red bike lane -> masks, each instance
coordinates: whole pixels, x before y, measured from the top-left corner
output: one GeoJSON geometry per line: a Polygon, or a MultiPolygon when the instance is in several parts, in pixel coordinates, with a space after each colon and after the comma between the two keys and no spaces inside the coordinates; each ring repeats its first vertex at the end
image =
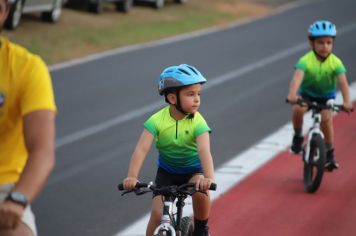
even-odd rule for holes
{"type": "MultiPolygon", "coordinates": [[[[335,155],[340,165],[340,169],[330,173],[326,172],[320,187],[316,193],[312,194],[306,193],[303,186],[303,164],[300,156],[284,151],[230,190],[214,201],[209,222],[211,235],[218,236],[313,236],[356,236],[356,230],[356,111],[349,115],[344,113],[339,114],[334,118],[335,138],[335,155]]],[[[356,110],[356,102],[353,107],[356,110]]]]}

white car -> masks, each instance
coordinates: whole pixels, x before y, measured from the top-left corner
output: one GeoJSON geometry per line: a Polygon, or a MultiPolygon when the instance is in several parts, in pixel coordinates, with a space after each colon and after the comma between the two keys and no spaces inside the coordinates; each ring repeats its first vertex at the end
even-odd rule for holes
{"type": "Polygon", "coordinates": [[[19,25],[21,18],[22,14],[27,13],[31,13],[40,12],[43,20],[49,22],[57,22],[60,17],[62,10],[62,6],[65,0],[10,0],[10,10],[9,14],[5,23],[5,27],[8,29],[15,29],[19,25]]]}

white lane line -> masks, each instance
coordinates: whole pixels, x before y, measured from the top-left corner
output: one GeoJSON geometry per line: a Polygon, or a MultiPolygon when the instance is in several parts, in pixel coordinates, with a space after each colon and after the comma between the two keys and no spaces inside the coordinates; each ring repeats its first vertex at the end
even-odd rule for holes
{"type": "Polygon", "coordinates": [[[217,26],[192,32],[155,41],[151,42],[145,43],[129,46],[122,48],[117,48],[94,54],[84,57],[70,60],[65,62],[52,65],[49,67],[51,72],[59,70],[77,65],[86,63],[108,57],[143,49],[153,47],[165,45],[184,40],[202,36],[221,31],[233,28],[247,24],[251,22],[266,18],[300,6],[308,3],[308,0],[303,0],[301,1],[297,1],[285,4],[279,7],[270,14],[265,16],[249,17],[243,20],[238,20],[228,24],[225,26],[217,26]]]}
{"type": "MultiPolygon", "coordinates": [[[[230,189],[235,186],[256,170],[275,157],[281,152],[286,150],[290,144],[293,131],[292,124],[288,123],[275,132],[247,150],[228,161],[215,171],[216,182],[218,185],[217,191],[210,191],[212,199],[213,201],[230,189]]],[[[129,226],[125,229],[112,236],[143,236],[149,219],[149,214],[146,215],[133,224],[129,226]]],[[[312,120],[309,113],[307,113],[304,118],[304,123],[303,132],[306,133],[307,129],[311,126],[312,120]]],[[[356,82],[350,85],[350,93],[352,101],[356,101],[356,82]]],[[[191,201],[190,197],[187,202],[187,207],[184,208],[184,215],[192,215],[191,201]]],[[[337,104],[342,102],[342,98],[339,92],[336,100],[337,104]]]]}
{"type": "MultiPolygon", "coordinates": [[[[104,122],[76,132],[58,139],[56,142],[57,149],[63,146],[77,141],[102,131],[106,130],[110,128],[128,121],[141,116],[142,115],[155,110],[164,105],[164,101],[160,101],[147,106],[142,107],[123,115],[118,116],[104,122]]],[[[236,78],[244,75],[257,69],[272,63],[289,56],[297,52],[307,49],[308,46],[307,43],[303,43],[291,48],[284,50],[273,55],[265,58],[261,60],[236,70],[231,71],[215,78],[210,79],[208,83],[204,87],[205,90],[209,89],[236,78]]]]}
{"type": "MultiPolygon", "coordinates": [[[[164,105],[164,101],[159,101],[148,105],[134,110],[123,115],[117,116],[111,119],[85,129],[81,130],[60,138],[56,142],[56,147],[59,148],[90,136],[118,125],[153,111],[164,105]]],[[[238,69],[229,72],[220,76],[210,79],[208,83],[204,87],[204,89],[209,89],[241,76],[273,63],[277,61],[292,55],[298,52],[308,49],[308,43],[302,43],[293,47],[283,50],[261,60],[238,69]]],[[[352,31],[356,29],[356,23],[352,23],[343,27],[339,30],[339,34],[345,34],[352,31]]]]}
{"type": "MultiPolygon", "coordinates": [[[[118,116],[104,122],[76,132],[58,139],[56,142],[56,147],[58,148],[85,138],[92,135],[128,121],[141,116],[142,115],[155,110],[164,105],[164,101],[160,101],[144,107],[139,108],[124,115],[118,116]]],[[[234,70],[220,76],[210,79],[208,83],[204,86],[204,90],[206,90],[224,83],[242,76],[251,72],[255,70],[263,67],[282,59],[292,55],[300,51],[305,50],[309,47],[307,43],[303,43],[277,53],[271,56],[261,59],[261,60],[236,70],[234,70]]]]}
{"type": "Polygon", "coordinates": [[[164,101],[160,101],[153,103],[141,108],[134,110],[123,115],[117,116],[111,119],[106,121],[82,130],[76,132],[58,139],[56,142],[56,147],[58,148],[82,139],[110,128],[128,121],[135,118],[139,117],[145,114],[154,110],[156,110],[164,105],[164,101]]]}

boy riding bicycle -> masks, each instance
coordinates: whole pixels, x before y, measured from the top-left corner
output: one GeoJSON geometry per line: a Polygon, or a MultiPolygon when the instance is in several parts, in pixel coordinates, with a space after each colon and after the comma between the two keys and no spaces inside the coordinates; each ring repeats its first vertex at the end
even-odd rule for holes
{"type": "MultiPolygon", "coordinates": [[[[342,62],[337,56],[332,53],[335,38],[337,33],[335,25],[328,21],[316,21],[310,26],[308,31],[309,35],[309,42],[312,50],[299,59],[289,88],[288,100],[293,103],[297,101],[300,97],[307,100],[314,101],[319,103],[326,104],[328,100],[336,97],[337,84],[339,85],[343,98],[343,106],[346,111],[350,112],[353,106],[350,100],[349,89],[347,79],[345,74],[346,70],[342,62]]],[[[321,113],[322,117],[321,128],[325,136],[326,151],[326,161],[325,168],[329,170],[340,167],[335,160],[334,155],[333,139],[334,133],[332,121],[332,110],[323,110],[321,113]]],[[[302,129],[303,121],[303,115],[308,109],[294,104],[292,118],[294,133],[291,149],[295,154],[301,153],[303,141],[302,129]]]]}
{"type": "MultiPolygon", "coordinates": [[[[214,170],[212,156],[210,150],[210,141],[209,134],[211,130],[202,116],[198,111],[200,104],[201,85],[207,81],[200,72],[192,66],[184,64],[180,65],[168,67],[161,73],[158,85],[159,94],[165,96],[165,100],[169,105],[152,115],[144,124],[144,129],[133,153],[129,168],[127,177],[123,181],[124,188],[128,190],[134,188],[138,180],[139,172],[146,156],[151,147],[153,141],[155,141],[159,156],[157,161],[158,167],[155,183],[158,187],[162,187],[172,185],[180,185],[189,182],[196,183],[196,188],[205,191],[207,191],[214,180],[214,170]]],[[[192,196],[194,217],[194,236],[209,236],[207,224],[209,216],[210,206],[210,199],[207,194],[197,193],[192,196]]],[[[155,228],[159,225],[162,213],[162,196],[154,193],[152,204],[151,216],[147,227],[146,236],[152,236],[155,228]]]]}

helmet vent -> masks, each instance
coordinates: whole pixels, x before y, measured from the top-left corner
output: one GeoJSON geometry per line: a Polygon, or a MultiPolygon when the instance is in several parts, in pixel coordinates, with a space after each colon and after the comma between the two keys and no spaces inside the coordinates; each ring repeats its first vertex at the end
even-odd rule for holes
{"type": "Polygon", "coordinates": [[[187,71],[180,68],[178,70],[183,73],[187,75],[190,75],[187,71]]]}
{"type": "Polygon", "coordinates": [[[324,21],[322,24],[323,29],[326,30],[326,25],[324,21]]]}
{"type": "Polygon", "coordinates": [[[171,69],[169,70],[167,70],[166,73],[170,73],[174,71],[171,69]]]}
{"type": "Polygon", "coordinates": [[[197,71],[192,67],[188,66],[196,75],[198,75],[197,71]]]}

